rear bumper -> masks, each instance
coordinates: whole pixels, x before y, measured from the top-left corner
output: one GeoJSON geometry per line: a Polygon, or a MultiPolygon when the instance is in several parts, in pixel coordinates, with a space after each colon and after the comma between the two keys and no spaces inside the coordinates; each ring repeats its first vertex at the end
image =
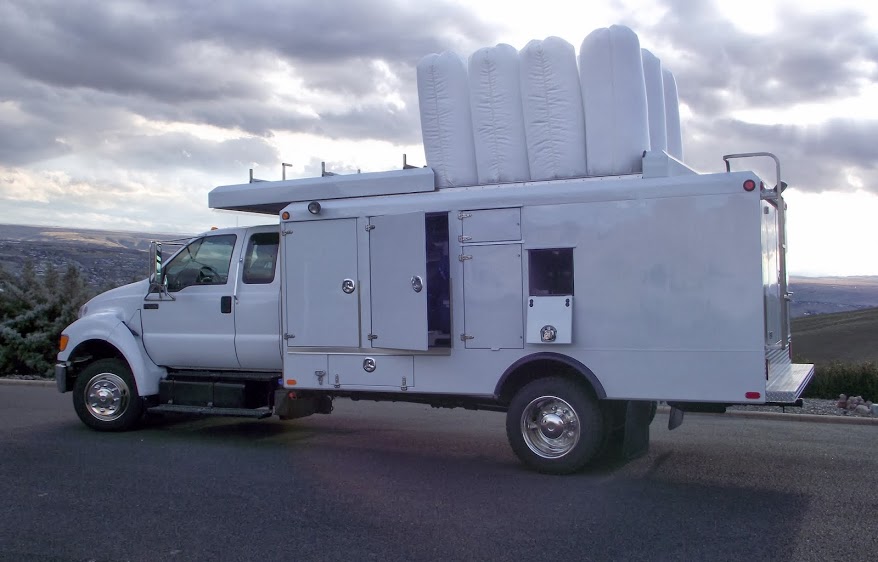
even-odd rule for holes
{"type": "Polygon", "coordinates": [[[766,402],[783,403],[793,404],[801,395],[814,375],[814,364],[788,364],[783,366],[777,365],[772,365],[768,382],[766,386],[766,402]]]}

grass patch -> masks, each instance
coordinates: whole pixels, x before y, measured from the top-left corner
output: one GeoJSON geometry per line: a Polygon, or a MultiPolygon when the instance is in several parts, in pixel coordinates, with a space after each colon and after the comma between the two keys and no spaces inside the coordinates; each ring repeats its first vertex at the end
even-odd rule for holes
{"type": "Polygon", "coordinates": [[[841,393],[850,396],[861,396],[867,400],[878,401],[878,364],[871,362],[850,363],[836,362],[817,364],[813,379],[805,390],[803,397],[827,399],[836,399],[841,393]]]}

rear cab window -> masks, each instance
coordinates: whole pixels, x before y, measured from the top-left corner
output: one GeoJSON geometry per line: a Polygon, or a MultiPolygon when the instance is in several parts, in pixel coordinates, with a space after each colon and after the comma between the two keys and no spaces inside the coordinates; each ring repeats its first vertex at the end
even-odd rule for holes
{"type": "Polygon", "coordinates": [[[256,233],[251,235],[248,241],[245,253],[242,281],[246,284],[269,284],[274,281],[276,268],[279,242],[279,235],[276,231],[266,233],[256,233]]]}

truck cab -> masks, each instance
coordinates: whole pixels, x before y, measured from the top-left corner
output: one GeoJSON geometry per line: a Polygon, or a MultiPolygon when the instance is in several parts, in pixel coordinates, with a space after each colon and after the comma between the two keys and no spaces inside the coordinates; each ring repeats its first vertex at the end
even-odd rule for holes
{"type": "Polygon", "coordinates": [[[278,255],[279,231],[276,225],[258,227],[215,230],[194,238],[173,255],[164,267],[159,280],[143,298],[141,315],[144,347],[151,360],[157,365],[169,368],[268,371],[280,372],[281,368],[278,255]]]}
{"type": "MultiPolygon", "coordinates": [[[[79,318],[64,331],[65,337],[56,367],[56,380],[60,392],[74,390],[74,405],[83,422],[95,429],[127,429],[145,409],[163,406],[171,411],[190,411],[219,404],[233,409],[257,404],[267,406],[281,371],[280,282],[278,271],[279,230],[276,225],[212,230],[184,242],[165,264],[154,269],[152,278],[114,289],[93,298],[81,308],[79,318]],[[214,397],[218,388],[223,398],[214,397]]],[[[155,263],[161,264],[161,244],[153,243],[159,249],[155,263]]],[[[264,417],[264,411],[251,417],[264,417]]]]}

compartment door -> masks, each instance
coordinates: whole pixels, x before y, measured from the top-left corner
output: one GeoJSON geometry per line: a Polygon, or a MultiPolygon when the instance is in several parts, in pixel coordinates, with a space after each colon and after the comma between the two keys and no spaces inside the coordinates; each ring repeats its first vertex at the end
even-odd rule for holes
{"type": "Polygon", "coordinates": [[[461,259],[464,263],[464,316],[466,349],[521,349],[524,343],[521,245],[517,244],[502,245],[463,246],[461,259]]]}
{"type": "Polygon", "coordinates": [[[357,244],[356,219],[336,219],[282,224],[284,253],[284,281],[285,333],[286,345],[292,347],[359,347],[359,286],[357,274],[357,244]]]}
{"type": "Polygon", "coordinates": [[[411,350],[428,350],[425,214],[421,212],[408,214],[371,217],[369,236],[371,296],[371,327],[370,338],[372,347],[411,350]]]}

